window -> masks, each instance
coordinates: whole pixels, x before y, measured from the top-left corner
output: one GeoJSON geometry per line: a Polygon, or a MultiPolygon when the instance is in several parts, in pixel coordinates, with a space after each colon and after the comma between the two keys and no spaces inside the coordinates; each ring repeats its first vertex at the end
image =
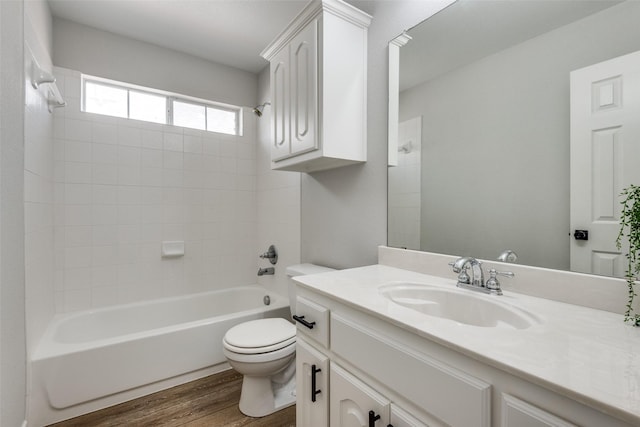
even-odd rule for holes
{"type": "Polygon", "coordinates": [[[137,86],[90,76],[82,75],[83,91],[83,111],[87,112],[156,123],[172,125],[234,135],[241,135],[241,108],[137,86]]]}

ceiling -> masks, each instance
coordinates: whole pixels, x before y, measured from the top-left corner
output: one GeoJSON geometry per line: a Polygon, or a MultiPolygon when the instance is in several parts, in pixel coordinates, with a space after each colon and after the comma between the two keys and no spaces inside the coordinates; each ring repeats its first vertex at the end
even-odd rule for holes
{"type": "Polygon", "coordinates": [[[260,57],[260,53],[306,5],[309,0],[48,0],[53,16],[81,23],[95,28],[186,53],[219,63],[256,73],[267,65],[267,61],[260,57]]]}

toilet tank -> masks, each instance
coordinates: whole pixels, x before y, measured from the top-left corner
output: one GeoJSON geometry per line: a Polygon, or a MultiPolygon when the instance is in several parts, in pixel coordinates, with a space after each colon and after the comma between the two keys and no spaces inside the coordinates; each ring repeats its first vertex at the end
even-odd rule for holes
{"type": "Polygon", "coordinates": [[[288,298],[289,296],[290,307],[294,307],[296,299],[295,284],[291,278],[297,276],[301,276],[305,275],[323,273],[333,271],[336,269],[331,268],[308,263],[299,264],[290,266],[286,268],[286,271],[288,283],[288,298]]]}

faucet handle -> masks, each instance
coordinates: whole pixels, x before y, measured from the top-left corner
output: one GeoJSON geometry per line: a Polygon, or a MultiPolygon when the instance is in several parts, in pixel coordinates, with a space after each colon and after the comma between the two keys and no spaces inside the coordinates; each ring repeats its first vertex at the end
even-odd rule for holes
{"type": "Polygon", "coordinates": [[[485,287],[490,290],[495,291],[498,295],[502,295],[500,284],[497,278],[498,275],[508,277],[513,277],[516,275],[512,272],[508,271],[498,271],[492,268],[488,271],[490,276],[485,283],[485,287]]]}

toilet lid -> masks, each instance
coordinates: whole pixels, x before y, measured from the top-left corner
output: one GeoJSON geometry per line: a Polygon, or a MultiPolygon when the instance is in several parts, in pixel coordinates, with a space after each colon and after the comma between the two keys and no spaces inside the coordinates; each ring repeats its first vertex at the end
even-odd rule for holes
{"type": "Polygon", "coordinates": [[[296,329],[294,325],[286,320],[281,318],[271,318],[248,321],[235,326],[228,330],[224,338],[225,343],[237,348],[254,349],[266,347],[275,347],[280,348],[295,341],[296,329]],[[277,344],[283,344],[278,347],[277,344]]]}

